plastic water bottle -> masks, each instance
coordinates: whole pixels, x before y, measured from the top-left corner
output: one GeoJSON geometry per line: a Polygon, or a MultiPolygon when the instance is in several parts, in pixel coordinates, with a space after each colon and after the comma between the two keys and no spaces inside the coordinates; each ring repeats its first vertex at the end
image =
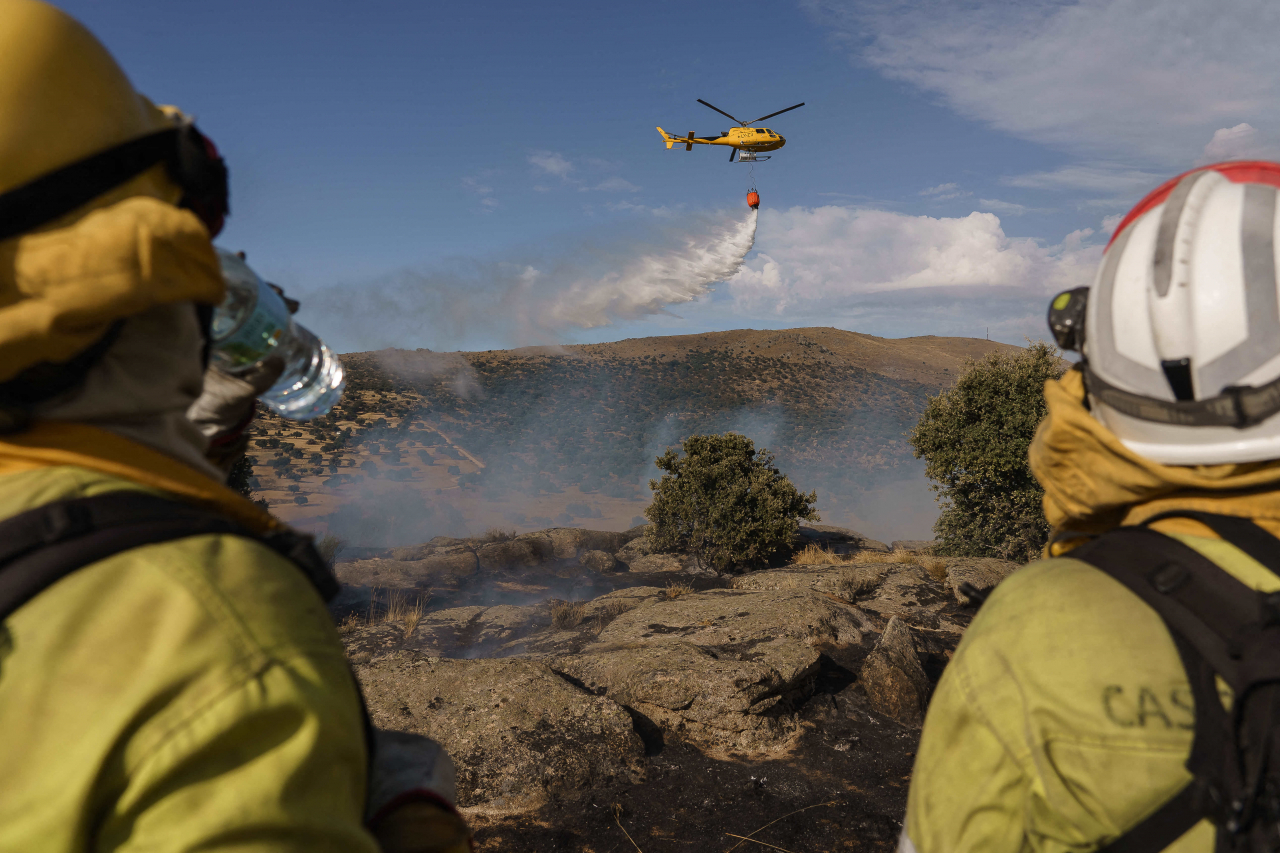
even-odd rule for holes
{"type": "Polygon", "coordinates": [[[344,372],[340,360],[311,332],[294,321],[282,297],[238,256],[221,248],[216,248],[227,289],[225,301],[214,311],[211,329],[211,360],[226,372],[233,375],[251,370],[269,357],[278,356],[286,365],[278,381],[258,398],[272,411],[284,418],[305,421],[328,413],[341,397],[345,384],[344,372]]]}

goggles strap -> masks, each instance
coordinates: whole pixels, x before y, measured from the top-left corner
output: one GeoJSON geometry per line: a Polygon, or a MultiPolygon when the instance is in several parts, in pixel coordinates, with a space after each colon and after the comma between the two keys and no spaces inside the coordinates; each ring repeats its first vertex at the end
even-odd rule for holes
{"type": "Polygon", "coordinates": [[[1225,388],[1221,394],[1205,400],[1173,401],[1160,400],[1132,393],[1112,385],[1097,375],[1086,362],[1082,366],[1087,393],[1124,415],[1147,421],[1180,426],[1227,426],[1242,429],[1259,424],[1280,411],[1280,378],[1261,386],[1236,386],[1225,388]]]}
{"type": "Polygon", "coordinates": [[[167,165],[171,175],[184,191],[183,206],[190,206],[214,234],[220,229],[227,207],[226,170],[221,159],[195,127],[188,124],[155,132],[110,148],[42,176],[0,195],[0,242],[31,231],[78,208],[161,162],[167,165]]]}

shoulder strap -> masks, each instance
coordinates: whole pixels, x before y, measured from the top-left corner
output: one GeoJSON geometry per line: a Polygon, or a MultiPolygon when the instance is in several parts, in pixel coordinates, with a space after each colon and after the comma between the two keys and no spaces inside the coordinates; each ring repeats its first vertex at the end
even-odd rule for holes
{"type": "Polygon", "coordinates": [[[326,601],[338,593],[337,581],[306,535],[290,531],[259,536],[217,512],[138,491],[126,490],[90,497],[53,502],[0,522],[0,621],[55,582],[82,567],[135,547],[206,534],[229,534],[260,541],[299,567],[326,601]]]}

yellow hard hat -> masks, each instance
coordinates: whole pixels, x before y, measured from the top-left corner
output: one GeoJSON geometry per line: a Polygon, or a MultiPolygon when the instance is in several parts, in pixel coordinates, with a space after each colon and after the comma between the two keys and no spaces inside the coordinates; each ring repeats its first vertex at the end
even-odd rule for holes
{"type": "Polygon", "coordinates": [[[215,149],[178,110],[158,107],[136,92],[121,68],[90,32],[61,10],[37,0],[0,0],[0,405],[11,381],[30,369],[66,363],[106,340],[121,320],[157,305],[187,302],[218,304],[225,292],[211,240],[225,213],[225,171],[215,149]]]}

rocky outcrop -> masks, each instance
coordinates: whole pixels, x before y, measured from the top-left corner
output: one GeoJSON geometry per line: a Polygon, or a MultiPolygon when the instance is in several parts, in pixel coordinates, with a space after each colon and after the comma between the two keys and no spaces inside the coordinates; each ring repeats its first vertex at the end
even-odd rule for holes
{"type": "Polygon", "coordinates": [[[402,651],[354,668],[377,727],[426,735],[440,742],[453,758],[457,771],[458,804],[464,807],[483,803],[498,809],[531,809],[551,800],[575,799],[595,787],[615,781],[642,782],[644,746],[628,713],[609,698],[595,696],[562,679],[541,663],[525,660],[448,660],[402,651]]]}
{"type": "MultiPolygon", "coordinates": [[[[441,738],[465,772],[465,801],[485,808],[522,809],[535,802],[560,802],[603,780],[626,780],[643,745],[681,743],[706,755],[768,757],[786,755],[825,714],[904,732],[920,725],[931,689],[960,638],[973,609],[957,599],[952,582],[959,577],[988,578],[1006,571],[998,561],[947,560],[946,572],[899,554],[863,550],[858,562],[789,566],[739,575],[727,589],[723,578],[680,575],[677,569],[643,582],[666,584],[626,587],[581,602],[551,598],[530,605],[455,606],[424,614],[419,621],[348,627],[343,637],[379,722],[441,738]]],[[[574,529],[495,544],[574,555],[575,579],[607,578],[636,583],[636,569],[677,556],[653,554],[635,537],[610,554],[574,529]],[[630,557],[629,572],[608,572],[626,565],[613,554],[630,557]]],[[[500,590],[527,584],[542,568],[488,572],[477,554],[480,576],[500,590]]]]}
{"type": "Polygon", "coordinates": [[[890,619],[876,646],[864,663],[859,677],[872,708],[906,725],[917,726],[922,725],[930,689],[930,684],[918,658],[911,631],[903,621],[896,616],[890,619]]]}

